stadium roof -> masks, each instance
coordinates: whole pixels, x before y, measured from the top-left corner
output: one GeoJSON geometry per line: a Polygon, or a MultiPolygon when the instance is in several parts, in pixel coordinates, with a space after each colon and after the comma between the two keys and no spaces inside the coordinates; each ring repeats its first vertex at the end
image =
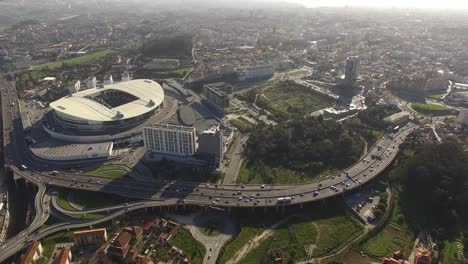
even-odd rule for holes
{"type": "Polygon", "coordinates": [[[163,102],[164,98],[163,88],[156,82],[149,80],[138,79],[140,80],[134,80],[106,85],[102,88],[97,88],[87,89],[62,98],[51,103],[49,106],[62,116],[66,116],[71,119],[80,120],[84,120],[100,122],[129,119],[143,114],[155,109],[163,102]],[[94,96],[105,91],[119,91],[136,97],[136,100],[120,105],[116,107],[112,107],[94,96]]]}

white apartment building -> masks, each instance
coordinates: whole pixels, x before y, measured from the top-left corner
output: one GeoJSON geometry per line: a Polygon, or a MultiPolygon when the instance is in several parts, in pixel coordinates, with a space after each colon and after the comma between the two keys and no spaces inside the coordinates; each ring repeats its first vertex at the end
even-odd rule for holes
{"type": "Polygon", "coordinates": [[[253,67],[248,67],[245,72],[245,77],[246,79],[257,80],[268,78],[270,78],[274,73],[274,69],[272,65],[268,64],[269,65],[265,65],[253,67]]]}
{"type": "Polygon", "coordinates": [[[73,85],[69,87],[68,88],[70,94],[72,94],[80,91],[81,87],[81,83],[80,80],[77,80],[74,85],[73,85]]]}
{"type": "Polygon", "coordinates": [[[176,125],[160,124],[156,124],[143,128],[143,139],[146,153],[153,153],[174,155],[181,156],[190,156],[194,155],[196,148],[196,128],[176,125]]]}
{"type": "Polygon", "coordinates": [[[88,78],[86,81],[86,87],[89,89],[98,87],[97,86],[97,82],[96,77],[93,76],[93,77],[88,78]]]}

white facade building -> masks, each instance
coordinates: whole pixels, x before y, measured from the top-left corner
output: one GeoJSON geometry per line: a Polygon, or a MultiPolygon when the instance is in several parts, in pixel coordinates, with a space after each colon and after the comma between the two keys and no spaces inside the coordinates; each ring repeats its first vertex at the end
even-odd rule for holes
{"type": "Polygon", "coordinates": [[[89,89],[94,88],[96,88],[97,84],[96,77],[89,77],[91,78],[87,79],[86,83],[86,87],[89,89]]]}
{"type": "Polygon", "coordinates": [[[274,75],[274,70],[273,66],[268,64],[268,65],[259,66],[255,67],[250,67],[246,69],[245,73],[245,77],[246,79],[257,80],[269,78],[274,75]]]}
{"type": "Polygon", "coordinates": [[[81,81],[79,80],[77,81],[76,81],[74,85],[68,88],[70,94],[76,93],[76,92],[80,91],[81,85],[81,81]]]}
{"type": "Polygon", "coordinates": [[[110,74],[109,74],[105,76],[104,79],[104,85],[107,85],[115,83],[113,81],[113,76],[110,74]]]}
{"type": "Polygon", "coordinates": [[[146,153],[155,153],[182,156],[190,156],[194,155],[196,148],[196,132],[195,128],[175,125],[156,124],[143,129],[143,139],[146,153]]]}
{"type": "Polygon", "coordinates": [[[458,117],[458,123],[463,125],[468,126],[468,109],[462,109],[459,114],[458,117]]]}
{"type": "Polygon", "coordinates": [[[121,78],[122,82],[130,81],[131,79],[131,77],[128,71],[124,71],[126,72],[123,72],[121,78]]]}

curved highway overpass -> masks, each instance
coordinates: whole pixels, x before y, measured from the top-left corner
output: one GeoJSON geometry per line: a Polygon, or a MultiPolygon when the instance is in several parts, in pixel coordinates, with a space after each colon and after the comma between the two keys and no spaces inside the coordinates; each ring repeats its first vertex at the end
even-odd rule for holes
{"type": "Polygon", "coordinates": [[[191,182],[158,182],[128,179],[112,179],[103,177],[69,173],[63,173],[57,175],[46,165],[37,162],[28,150],[25,143],[16,90],[13,85],[9,84],[0,88],[2,104],[4,148],[5,152],[5,164],[14,174],[22,177],[40,186],[38,197],[35,202],[37,215],[32,225],[15,237],[4,243],[0,248],[1,262],[4,256],[10,256],[19,250],[30,241],[38,239],[61,230],[82,227],[109,220],[126,211],[149,207],[188,204],[222,207],[277,207],[312,202],[336,196],[360,187],[373,179],[392,163],[399,151],[399,146],[411,132],[419,127],[414,124],[409,124],[401,128],[398,132],[385,135],[368,152],[364,157],[347,169],[314,183],[293,185],[213,185],[191,182]],[[45,191],[45,185],[116,194],[146,200],[141,202],[116,206],[104,210],[115,211],[103,218],[87,222],[58,224],[37,231],[38,227],[44,223],[48,215],[47,203],[44,203],[45,191]]]}
{"type": "Polygon", "coordinates": [[[141,180],[137,181],[133,179],[112,179],[104,177],[67,173],[56,175],[52,172],[36,169],[32,163],[26,163],[26,169],[20,169],[23,164],[12,164],[8,166],[16,174],[34,183],[76,189],[109,193],[147,200],[158,200],[175,199],[174,205],[181,204],[213,205],[223,207],[269,207],[288,204],[297,204],[315,201],[342,194],[359,187],[379,175],[394,159],[398,153],[400,145],[404,140],[418,126],[410,124],[401,128],[398,133],[386,135],[361,159],[349,168],[334,175],[321,180],[315,183],[292,185],[213,185],[203,183],[185,182],[153,182],[141,180]]]}

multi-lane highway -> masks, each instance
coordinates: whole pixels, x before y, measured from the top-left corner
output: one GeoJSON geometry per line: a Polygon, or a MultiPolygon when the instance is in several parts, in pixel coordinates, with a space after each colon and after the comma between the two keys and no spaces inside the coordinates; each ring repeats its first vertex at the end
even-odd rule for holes
{"type": "Polygon", "coordinates": [[[401,128],[397,133],[386,135],[360,160],[349,168],[335,175],[322,180],[316,183],[287,186],[288,185],[213,185],[191,182],[159,182],[129,179],[117,179],[73,173],[63,173],[56,175],[47,165],[39,162],[34,158],[26,147],[21,125],[21,117],[19,111],[16,90],[12,84],[8,84],[1,88],[4,128],[4,141],[6,148],[5,158],[7,167],[16,174],[36,184],[43,184],[69,188],[118,194],[124,196],[152,200],[176,199],[178,203],[222,206],[227,207],[249,207],[278,206],[278,198],[284,198],[282,204],[296,204],[318,200],[337,195],[360,186],[378,175],[396,156],[400,145],[409,133],[418,127],[413,123],[401,128]]]}
{"type": "MultiPolygon", "coordinates": [[[[399,146],[411,132],[418,127],[413,124],[408,124],[395,133],[385,135],[362,159],[347,169],[316,183],[293,185],[218,185],[190,182],[159,182],[129,179],[116,179],[73,173],[62,173],[58,175],[52,172],[54,168],[36,160],[28,150],[25,143],[18,103],[17,93],[13,84],[4,82],[0,84],[2,107],[5,154],[5,166],[18,175],[40,186],[45,185],[111,193],[129,197],[144,199],[145,201],[129,205],[117,206],[108,210],[115,210],[109,215],[96,221],[105,221],[120,213],[141,208],[159,206],[170,206],[184,204],[189,204],[230,208],[235,207],[279,207],[316,201],[339,195],[359,187],[379,175],[395,158],[399,150],[399,146]]],[[[0,256],[6,256],[18,251],[28,240],[37,239],[63,229],[85,226],[89,226],[91,222],[81,223],[67,223],[55,225],[40,231],[35,231],[48,213],[44,202],[45,192],[40,187],[39,191],[42,195],[40,199],[36,199],[36,210],[38,215],[31,226],[17,236],[8,241],[0,247],[0,256]]]]}
{"type": "Polygon", "coordinates": [[[141,180],[137,181],[133,179],[113,179],[102,177],[91,177],[87,175],[68,173],[64,173],[57,175],[41,168],[33,167],[34,165],[23,160],[27,165],[27,169],[20,169],[22,164],[10,165],[10,169],[18,175],[38,184],[45,184],[62,187],[118,194],[124,196],[149,200],[175,199],[180,204],[188,204],[211,205],[223,207],[265,207],[278,206],[279,202],[283,204],[295,204],[309,202],[335,196],[358,187],[377,176],[386,167],[392,162],[398,152],[399,146],[403,141],[417,126],[410,124],[400,129],[398,133],[387,135],[380,140],[362,159],[349,168],[335,175],[314,183],[288,186],[284,185],[213,185],[191,182],[152,182],[141,180]]]}

